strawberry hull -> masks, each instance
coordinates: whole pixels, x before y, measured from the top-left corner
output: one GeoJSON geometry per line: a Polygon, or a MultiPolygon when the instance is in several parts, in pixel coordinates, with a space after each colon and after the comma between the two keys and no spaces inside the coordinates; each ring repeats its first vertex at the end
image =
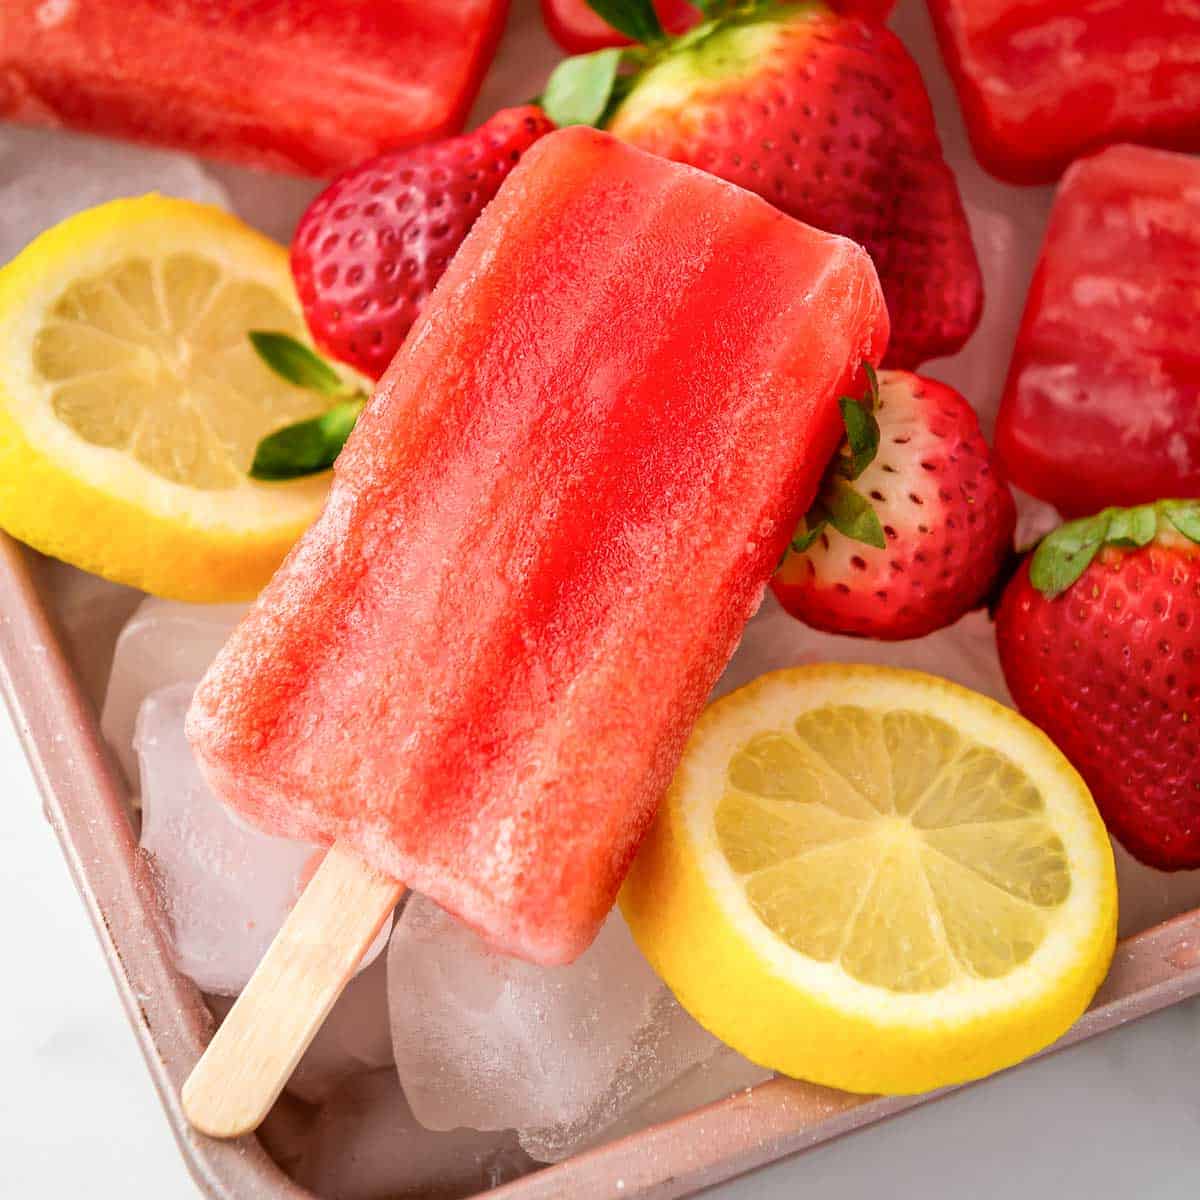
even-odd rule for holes
{"type": "Polygon", "coordinates": [[[491,59],[507,10],[507,0],[265,0],[254,4],[216,5],[200,0],[98,0],[52,7],[37,0],[6,0],[0,11],[0,117],[35,124],[64,125],[103,135],[160,144],[243,164],[310,175],[328,175],[387,148],[416,143],[460,129],[491,59]]]}
{"type": "Polygon", "coordinates": [[[1065,176],[1056,199],[1020,329],[996,426],[996,446],[1010,480],[1072,517],[1113,505],[1132,505],[1169,496],[1200,496],[1200,312],[1194,300],[1200,287],[1200,162],[1185,155],[1121,145],[1076,164],[1065,176]]]}
{"type": "Polygon", "coordinates": [[[927,0],[940,46],[958,93],[971,140],[981,164],[998,177],[1016,183],[1052,183],[1076,157],[1109,144],[1131,141],[1182,150],[1200,150],[1200,9],[1195,4],[1133,0],[927,0]]]}

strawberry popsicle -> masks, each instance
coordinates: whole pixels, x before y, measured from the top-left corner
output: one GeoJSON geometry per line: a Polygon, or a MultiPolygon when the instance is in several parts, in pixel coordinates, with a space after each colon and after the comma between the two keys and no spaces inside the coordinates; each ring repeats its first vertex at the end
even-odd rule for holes
{"type": "Polygon", "coordinates": [[[463,122],[494,51],[507,9],[507,0],[258,0],[254,3],[216,4],[209,0],[5,0],[0,6],[0,117],[37,124],[63,125],[110,136],[159,143],[222,159],[305,174],[328,175],[387,148],[408,145],[458,130],[463,122]]]}
{"type": "Polygon", "coordinates": [[[289,557],[199,686],[188,730],[216,793],[264,831],[349,846],[378,871],[407,883],[468,922],[499,948],[545,964],[569,962],[587,947],[608,910],[696,717],[741,634],[842,433],[837,397],[855,388],[861,362],[881,359],[888,327],[875,269],[858,245],[804,226],[749,193],[707,174],[642,153],[592,129],[566,128],[532,147],[467,237],[347,443],[323,514],[289,557]]]}

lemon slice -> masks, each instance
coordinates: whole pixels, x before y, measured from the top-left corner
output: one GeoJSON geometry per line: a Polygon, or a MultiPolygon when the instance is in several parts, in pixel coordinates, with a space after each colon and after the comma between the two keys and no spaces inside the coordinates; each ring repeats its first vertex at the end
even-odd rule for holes
{"type": "Polygon", "coordinates": [[[42,235],[0,271],[0,526],[35,547],[87,570],[161,595],[197,601],[224,601],[252,597],[318,510],[328,484],[325,475],[284,484],[258,484],[245,475],[263,435],[322,410],[321,398],[284,382],[257,359],[246,334],[257,327],[306,336],[283,248],[214,207],[154,195],[101,205],[69,219],[42,235]]]}
{"type": "Polygon", "coordinates": [[[776,1071],[857,1092],[911,1093],[972,1079],[1014,1063],[1057,1039],[1083,1011],[1108,968],[1116,936],[1116,887],[1111,844],[1083,781],[1047,738],[1015,712],[948,682],[914,672],[862,666],[823,665],[771,673],[712,705],[695,729],[676,778],[625,885],[621,904],[639,945],[682,1003],[711,1032],[753,1060],[776,1071]]]}

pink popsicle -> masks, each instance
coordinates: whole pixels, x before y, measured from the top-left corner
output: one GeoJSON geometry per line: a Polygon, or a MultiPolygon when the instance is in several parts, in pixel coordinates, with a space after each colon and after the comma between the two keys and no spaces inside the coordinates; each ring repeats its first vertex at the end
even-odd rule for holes
{"type": "Polygon", "coordinates": [[[216,791],[251,821],[274,833],[352,846],[372,866],[430,896],[504,949],[543,963],[567,962],[586,948],[606,913],[709,691],[733,650],[841,433],[837,396],[853,388],[862,360],[880,360],[888,324],[874,268],[859,246],[799,224],[752,195],[704,173],[647,155],[598,132],[575,127],[550,135],[531,150],[473,229],[388,372],[341,457],[325,512],[287,560],[199,687],[188,728],[216,791]]]}

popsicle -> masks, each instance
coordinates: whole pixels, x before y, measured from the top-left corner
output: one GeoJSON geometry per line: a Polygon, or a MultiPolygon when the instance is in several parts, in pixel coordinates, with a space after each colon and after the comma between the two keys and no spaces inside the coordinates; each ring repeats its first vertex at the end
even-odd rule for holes
{"type": "Polygon", "coordinates": [[[1138,142],[1181,150],[1200,151],[1200,7],[1188,0],[952,0],[927,0],[945,61],[958,91],[971,141],[981,164],[1000,178],[1019,183],[1052,182],[1075,157],[1117,142],[1138,142]]]}
{"type": "Polygon", "coordinates": [[[1162,498],[1200,496],[1200,227],[1200,160],[1191,156],[1134,146],[1115,146],[1071,166],[1059,187],[1022,320],[996,425],[996,446],[1010,479],[1020,488],[1054,505],[1065,516],[1085,516],[1109,505],[1129,506],[1162,498]]]}
{"type": "MultiPolygon", "coordinates": [[[[607,912],[695,719],[739,637],[842,432],[837,396],[855,388],[861,362],[880,360],[888,317],[873,266],[860,246],[802,225],[734,185],[633,149],[594,129],[553,132],[530,150],[469,234],[382,382],[338,462],[327,506],[232,637],[197,690],[188,731],[216,793],[264,831],[336,844],[325,865],[358,857],[381,880],[402,880],[474,926],[493,946],[543,964],[567,963],[587,947],[607,912]]],[[[395,902],[380,882],[370,903],[395,902]]]]}
{"type": "Polygon", "coordinates": [[[507,11],[507,0],[258,0],[254,3],[216,4],[206,0],[7,0],[0,7],[0,117],[37,124],[67,125],[105,135],[166,144],[203,155],[304,174],[327,175],[390,147],[407,145],[458,130],[493,54],[507,11]]]}

